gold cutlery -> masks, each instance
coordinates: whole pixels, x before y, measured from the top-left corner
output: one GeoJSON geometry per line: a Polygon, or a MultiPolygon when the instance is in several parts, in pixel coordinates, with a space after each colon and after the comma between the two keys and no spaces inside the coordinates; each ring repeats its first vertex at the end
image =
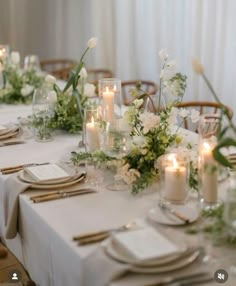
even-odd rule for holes
{"type": "Polygon", "coordinates": [[[165,203],[163,202],[159,202],[158,204],[161,209],[165,211],[167,211],[172,214],[176,217],[181,220],[185,223],[187,224],[190,223],[189,219],[184,216],[183,214],[175,210],[169,206],[165,203]]]}
{"type": "Polygon", "coordinates": [[[0,147],[8,146],[13,145],[23,144],[27,142],[20,140],[22,141],[17,140],[19,141],[8,141],[0,142],[0,147]]]}
{"type": "Polygon", "coordinates": [[[44,196],[34,198],[34,197],[29,198],[35,203],[43,202],[52,200],[61,199],[74,196],[88,194],[92,193],[96,193],[96,191],[91,189],[80,189],[76,191],[60,191],[56,193],[44,196]]]}
{"type": "Polygon", "coordinates": [[[207,282],[211,280],[213,280],[213,278],[210,274],[209,272],[196,272],[198,273],[193,273],[188,275],[184,275],[173,277],[166,277],[156,282],[144,285],[147,286],[153,286],[170,285],[168,284],[175,285],[192,285],[197,283],[198,280],[200,283],[207,282]],[[188,283],[186,284],[180,284],[182,283],[188,283]],[[203,280],[205,281],[200,281],[200,279],[203,280]],[[192,283],[193,281],[193,284],[192,283]]]}
{"type": "Polygon", "coordinates": [[[8,174],[14,173],[22,170],[26,167],[37,166],[46,165],[50,163],[48,162],[44,162],[46,163],[32,163],[19,165],[6,167],[0,168],[0,172],[5,175],[8,174]]]}
{"type": "Polygon", "coordinates": [[[135,221],[133,221],[119,227],[110,229],[97,231],[85,233],[77,236],[74,236],[73,239],[74,241],[78,241],[80,245],[81,244],[85,244],[97,242],[105,239],[106,238],[113,232],[125,231],[130,229],[136,225],[135,221]]]}

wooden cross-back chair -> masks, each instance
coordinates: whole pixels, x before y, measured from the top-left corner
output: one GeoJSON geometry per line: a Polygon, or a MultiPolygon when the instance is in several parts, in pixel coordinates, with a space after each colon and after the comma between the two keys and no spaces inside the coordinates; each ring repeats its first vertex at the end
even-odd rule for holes
{"type": "MultiPolygon", "coordinates": [[[[207,114],[210,118],[212,113],[212,115],[220,114],[222,109],[222,105],[216,102],[200,101],[188,101],[190,102],[185,102],[179,103],[175,106],[178,108],[183,108],[191,110],[191,109],[195,109],[199,111],[200,115],[207,114]]],[[[197,124],[193,125],[192,123],[191,125],[191,119],[187,118],[184,121],[184,127],[193,131],[198,132],[197,128],[197,124]]],[[[233,112],[231,108],[223,104],[223,108],[226,110],[230,117],[231,119],[233,116],[233,112]]],[[[214,116],[212,116],[212,121],[214,118],[214,116]]]]}
{"type": "MultiPolygon", "coordinates": [[[[141,82],[141,89],[151,96],[150,97],[154,96],[157,92],[158,91],[158,87],[156,83],[152,81],[145,80],[132,80],[130,81],[123,81],[121,84],[122,92],[123,104],[128,106],[134,99],[134,98],[132,95],[132,94],[131,90],[136,87],[136,83],[139,81],[141,82]]],[[[145,106],[145,103],[144,104],[145,106]]]]}
{"type": "Polygon", "coordinates": [[[113,72],[108,69],[87,69],[88,76],[87,81],[90,83],[97,85],[99,80],[99,79],[106,78],[112,78],[113,76],[113,72]]]}
{"type": "Polygon", "coordinates": [[[58,79],[64,80],[68,80],[70,72],[70,71],[74,69],[77,64],[76,61],[69,59],[49,59],[47,60],[43,60],[40,62],[41,68],[42,70],[46,71],[50,74],[54,76],[58,79]]]}

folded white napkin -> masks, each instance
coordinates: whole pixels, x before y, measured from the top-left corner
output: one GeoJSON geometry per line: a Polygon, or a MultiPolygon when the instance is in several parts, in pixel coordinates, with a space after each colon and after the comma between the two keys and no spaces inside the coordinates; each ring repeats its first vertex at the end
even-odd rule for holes
{"type": "Polygon", "coordinates": [[[4,198],[5,222],[6,230],[5,236],[7,239],[11,239],[15,237],[17,233],[18,221],[19,198],[19,195],[25,191],[30,187],[30,184],[21,181],[17,178],[17,174],[13,174],[15,175],[12,175],[8,178],[7,179],[5,183],[4,198]]]}

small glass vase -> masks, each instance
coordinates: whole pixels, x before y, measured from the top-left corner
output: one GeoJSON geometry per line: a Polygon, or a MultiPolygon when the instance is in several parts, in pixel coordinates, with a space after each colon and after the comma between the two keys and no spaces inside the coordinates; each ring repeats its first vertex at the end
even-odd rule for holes
{"type": "Polygon", "coordinates": [[[43,87],[35,90],[33,98],[32,107],[32,123],[34,130],[34,132],[35,140],[39,142],[48,142],[53,140],[52,129],[51,131],[50,125],[50,121],[54,114],[55,94],[43,87]]]}
{"type": "Polygon", "coordinates": [[[89,107],[84,110],[84,120],[83,135],[83,139],[85,146],[85,150],[89,152],[93,152],[100,149],[99,136],[99,120],[100,120],[99,116],[100,116],[98,108],[89,107]]]}

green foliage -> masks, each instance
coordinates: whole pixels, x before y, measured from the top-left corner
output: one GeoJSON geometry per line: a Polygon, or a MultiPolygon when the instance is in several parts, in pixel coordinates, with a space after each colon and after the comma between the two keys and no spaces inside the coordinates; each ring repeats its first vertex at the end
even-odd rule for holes
{"type": "Polygon", "coordinates": [[[32,99],[32,96],[35,88],[41,87],[44,81],[44,75],[43,75],[39,73],[34,70],[23,71],[16,67],[13,67],[9,65],[5,65],[4,68],[3,75],[5,83],[5,84],[1,90],[0,88],[0,103],[14,104],[21,103],[31,103],[32,99]],[[22,94],[22,89],[27,85],[32,87],[30,93],[26,95],[22,94]]]}
{"type": "Polygon", "coordinates": [[[190,188],[196,191],[198,191],[199,184],[198,179],[198,169],[195,167],[194,166],[192,161],[191,161],[189,166],[190,168],[189,183],[190,188]]]}

